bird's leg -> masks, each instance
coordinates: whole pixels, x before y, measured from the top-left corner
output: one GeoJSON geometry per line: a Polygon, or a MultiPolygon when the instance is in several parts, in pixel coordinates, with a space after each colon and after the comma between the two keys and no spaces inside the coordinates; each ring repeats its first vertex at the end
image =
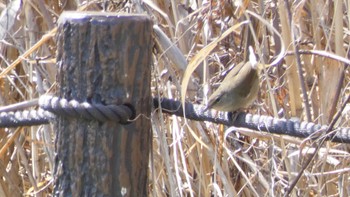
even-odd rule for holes
{"type": "Polygon", "coordinates": [[[228,112],[228,119],[232,120],[234,123],[238,117],[238,116],[240,113],[240,111],[236,111],[232,112],[228,112]]]}

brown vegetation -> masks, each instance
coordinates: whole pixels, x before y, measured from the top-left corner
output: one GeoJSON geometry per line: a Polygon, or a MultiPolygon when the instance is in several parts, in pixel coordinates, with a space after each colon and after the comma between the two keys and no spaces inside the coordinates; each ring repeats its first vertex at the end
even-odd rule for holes
{"type": "MultiPolygon", "coordinates": [[[[146,13],[152,17],[155,25],[155,40],[152,90],[153,95],[204,103],[222,77],[222,73],[231,67],[247,59],[248,45],[253,47],[259,60],[265,67],[261,76],[259,97],[249,112],[284,118],[297,117],[302,120],[324,124],[329,124],[348,95],[349,73],[341,57],[348,58],[350,17],[348,2],[317,0],[288,1],[288,7],[283,0],[264,1],[232,0],[187,1],[173,0],[144,0],[140,5],[133,1],[116,0],[112,1],[36,0],[1,0],[0,7],[2,13],[0,17],[0,106],[36,98],[48,92],[55,93],[55,62],[56,46],[55,35],[57,19],[64,10],[99,11],[138,13],[146,13]],[[333,59],[329,58],[328,54],[338,55],[333,59]],[[321,55],[314,54],[321,51],[321,55]]],[[[207,122],[195,122],[153,111],[150,118],[154,135],[149,170],[149,194],[153,196],[232,196],[283,196],[289,186],[322,139],[322,135],[316,140],[277,136],[241,128],[227,128],[207,122]]],[[[53,185],[54,143],[54,132],[49,124],[42,126],[0,130],[0,196],[51,196],[53,185]]],[[[346,144],[326,142],[322,145],[292,192],[294,196],[318,195],[323,196],[349,196],[349,150],[346,144]]],[[[345,109],[334,127],[348,127],[349,112],[345,109]]]]}

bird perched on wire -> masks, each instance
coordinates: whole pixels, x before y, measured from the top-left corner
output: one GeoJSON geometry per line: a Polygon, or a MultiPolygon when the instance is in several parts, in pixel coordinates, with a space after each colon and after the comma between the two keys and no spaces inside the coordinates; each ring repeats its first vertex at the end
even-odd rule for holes
{"type": "Polygon", "coordinates": [[[218,88],[210,97],[207,105],[204,111],[211,109],[215,109],[221,111],[234,112],[242,108],[245,108],[252,104],[256,98],[259,90],[259,77],[258,64],[255,56],[251,47],[249,47],[249,61],[245,63],[241,63],[235,66],[227,75],[224,79],[221,84],[218,88]]]}

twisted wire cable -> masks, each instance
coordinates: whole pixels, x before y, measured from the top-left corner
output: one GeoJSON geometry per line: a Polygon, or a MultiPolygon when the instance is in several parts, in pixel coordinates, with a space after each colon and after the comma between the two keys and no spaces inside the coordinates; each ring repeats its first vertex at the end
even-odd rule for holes
{"type": "Polygon", "coordinates": [[[48,124],[49,122],[55,118],[55,115],[50,112],[46,111],[42,109],[37,109],[39,110],[28,110],[12,112],[1,112],[0,115],[0,127],[11,127],[26,126],[30,125],[31,126],[44,124],[48,124]]]}
{"type": "Polygon", "coordinates": [[[124,105],[109,105],[95,104],[91,104],[87,102],[83,102],[81,103],[73,99],[69,101],[67,99],[56,97],[49,95],[44,95],[39,98],[39,107],[45,110],[61,116],[78,117],[89,120],[97,120],[101,122],[110,121],[115,121],[119,122],[123,124],[127,123],[132,116],[134,112],[128,106],[124,105]]]}
{"type": "Polygon", "coordinates": [[[37,99],[18,103],[0,108],[0,127],[7,127],[30,126],[46,124],[55,119],[57,115],[61,116],[81,118],[89,120],[97,120],[101,122],[110,121],[115,121],[120,123],[125,124],[129,123],[129,119],[134,115],[132,110],[128,106],[124,105],[112,105],[92,104],[85,102],[80,103],[75,100],[69,100],[60,98],[48,95],[44,95],[37,99]],[[24,108],[37,106],[38,104],[40,109],[36,110],[21,110],[24,108]]]}
{"type": "MultiPolygon", "coordinates": [[[[89,120],[97,120],[101,122],[108,121],[117,121],[123,124],[128,123],[129,119],[134,115],[130,107],[123,105],[112,105],[92,104],[85,102],[81,103],[75,100],[69,100],[48,95],[42,95],[36,103],[31,101],[24,104],[17,103],[11,106],[0,108],[0,127],[7,127],[28,126],[46,124],[55,119],[56,115],[63,116],[82,118],[89,120]],[[39,110],[28,110],[12,112],[7,110],[17,109],[13,106],[31,107],[36,104],[39,104],[39,110]]],[[[240,113],[234,117],[232,113],[220,112],[211,110],[203,112],[205,106],[189,103],[185,103],[185,112],[181,102],[165,98],[153,98],[153,106],[165,113],[172,114],[179,116],[185,117],[192,120],[201,121],[209,121],[215,123],[223,124],[229,126],[243,127],[255,130],[263,131],[275,134],[290,135],[290,136],[315,139],[323,134],[323,132],[329,126],[306,122],[302,122],[297,119],[280,119],[262,115],[254,115],[247,113],[240,113]]],[[[350,143],[350,128],[337,128],[334,130],[335,134],[331,137],[324,136],[328,139],[335,142],[346,143],[350,143]]]]}
{"type": "MultiPolygon", "coordinates": [[[[175,101],[171,99],[163,98],[153,98],[153,105],[157,108],[161,108],[162,112],[179,116],[185,117],[188,119],[199,121],[208,121],[225,125],[230,126],[249,128],[249,129],[267,132],[269,133],[286,135],[303,138],[310,137],[311,139],[315,139],[321,136],[328,127],[325,125],[321,125],[309,122],[302,122],[298,119],[294,118],[288,120],[286,119],[281,119],[263,115],[255,115],[247,113],[239,113],[236,117],[231,113],[222,112],[211,110],[203,112],[205,107],[202,105],[198,105],[185,102],[185,114],[182,105],[180,101],[175,101]]],[[[324,136],[328,140],[335,142],[346,143],[350,143],[350,128],[334,128],[335,135],[328,136],[324,136]]]]}

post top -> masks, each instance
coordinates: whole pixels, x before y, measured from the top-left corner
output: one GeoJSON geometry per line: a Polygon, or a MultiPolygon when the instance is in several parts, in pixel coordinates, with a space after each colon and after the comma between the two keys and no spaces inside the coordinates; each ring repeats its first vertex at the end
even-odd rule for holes
{"type": "Polygon", "coordinates": [[[117,13],[107,12],[87,11],[64,11],[60,16],[58,20],[58,24],[60,24],[64,23],[68,21],[72,22],[76,22],[97,21],[113,21],[117,19],[132,20],[150,20],[149,16],[145,14],[139,14],[117,13]]]}

